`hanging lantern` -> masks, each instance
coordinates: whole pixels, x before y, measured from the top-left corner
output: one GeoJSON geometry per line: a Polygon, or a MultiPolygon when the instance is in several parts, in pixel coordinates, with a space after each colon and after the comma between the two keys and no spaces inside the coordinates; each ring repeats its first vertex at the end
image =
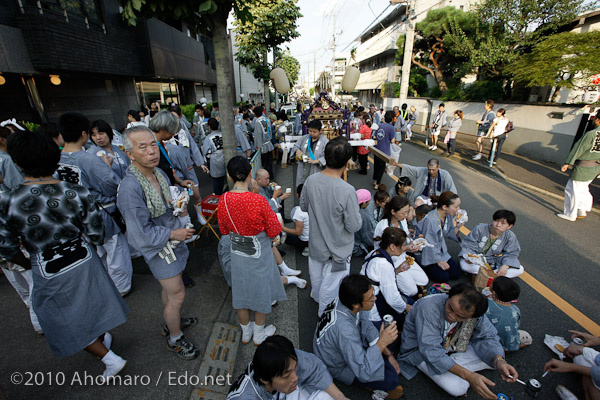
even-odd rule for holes
{"type": "Polygon", "coordinates": [[[274,84],[275,88],[279,93],[284,94],[290,92],[290,86],[289,81],[285,72],[282,68],[274,68],[270,74],[270,78],[274,80],[274,84]]]}
{"type": "Polygon", "coordinates": [[[61,84],[61,79],[59,75],[50,75],[50,81],[53,85],[57,86],[61,84]]]}
{"type": "Polygon", "coordinates": [[[6,83],[6,79],[3,77],[1,73],[0,74],[0,85],[4,85],[6,83]]]}
{"type": "Polygon", "coordinates": [[[358,82],[360,76],[360,72],[358,68],[354,66],[351,66],[346,69],[342,82],[342,89],[346,92],[353,92],[358,82]]]}

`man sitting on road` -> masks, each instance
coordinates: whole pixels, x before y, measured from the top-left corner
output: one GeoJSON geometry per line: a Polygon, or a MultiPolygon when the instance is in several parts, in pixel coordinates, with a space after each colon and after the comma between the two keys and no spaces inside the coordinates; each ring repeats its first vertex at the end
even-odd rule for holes
{"type": "Polygon", "coordinates": [[[517,370],[503,359],[505,354],[496,330],[485,315],[488,305],[488,300],[471,285],[466,283],[459,283],[453,287],[448,294],[431,295],[417,301],[406,318],[402,335],[401,348],[398,358],[403,376],[411,380],[420,370],[428,376],[439,386],[451,395],[457,397],[465,395],[470,386],[484,399],[493,400],[498,397],[487,387],[496,384],[475,371],[496,368],[500,373],[503,380],[513,383],[518,377],[517,370]]]}
{"type": "Polygon", "coordinates": [[[265,169],[259,169],[256,173],[256,181],[258,185],[258,194],[262,195],[269,203],[272,209],[276,213],[281,213],[283,217],[284,206],[283,201],[291,197],[291,193],[282,194],[282,190],[280,187],[276,189],[277,186],[273,187],[270,183],[269,176],[269,172],[265,169]]]}
{"type": "Polygon", "coordinates": [[[431,204],[430,196],[434,195],[437,196],[446,191],[457,193],[452,177],[448,171],[440,169],[439,160],[435,158],[428,160],[427,167],[416,167],[405,164],[393,163],[402,169],[401,176],[407,176],[414,184],[413,191],[408,193],[409,201],[415,208],[423,204],[431,204]]]}
{"type": "Polygon", "coordinates": [[[305,399],[316,400],[347,400],[346,396],[338,389],[322,361],[314,355],[294,348],[290,340],[280,335],[275,335],[268,338],[257,347],[252,361],[230,389],[227,399],[252,400],[278,399],[295,400],[305,399]]]}
{"type": "Polygon", "coordinates": [[[516,221],[516,217],[514,213],[508,210],[498,210],[493,215],[493,222],[490,224],[480,224],[476,225],[466,238],[462,240],[460,253],[459,253],[461,269],[465,272],[476,275],[479,271],[480,265],[472,263],[467,258],[468,254],[483,254],[490,265],[498,276],[506,276],[509,278],[513,278],[522,274],[524,270],[518,259],[521,249],[516,236],[511,230],[516,221]]]}
{"type": "Polygon", "coordinates": [[[374,390],[372,400],[397,399],[403,395],[403,387],[398,385],[398,376],[400,368],[388,346],[399,336],[395,321],[384,329],[384,324],[378,332],[370,320],[369,312],[375,304],[376,298],[373,293],[374,289],[367,276],[352,274],[343,279],[339,289],[339,297],[326,308],[317,326],[313,341],[313,351],[324,362],[332,376],[346,385],[356,384],[374,390]]]}

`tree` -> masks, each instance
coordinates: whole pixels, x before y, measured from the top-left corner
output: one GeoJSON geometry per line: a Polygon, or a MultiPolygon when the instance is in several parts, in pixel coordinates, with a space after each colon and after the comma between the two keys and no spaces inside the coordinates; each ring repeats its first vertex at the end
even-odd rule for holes
{"type": "MultiPolygon", "coordinates": [[[[428,72],[434,79],[443,93],[448,90],[448,79],[459,79],[471,71],[464,67],[468,60],[467,55],[454,50],[454,37],[450,35],[450,24],[461,26],[464,32],[472,32],[476,26],[476,17],[474,13],[466,12],[449,6],[429,11],[426,18],[416,25],[416,37],[412,60],[413,64],[428,72]]],[[[404,43],[399,40],[397,46],[403,50],[404,43]]],[[[403,57],[399,55],[397,59],[403,57]]]]}
{"type": "Polygon", "coordinates": [[[522,55],[511,67],[510,71],[515,80],[523,83],[527,86],[555,86],[556,89],[551,99],[554,103],[560,87],[573,88],[580,88],[590,86],[589,77],[598,71],[597,55],[600,50],[600,30],[583,33],[566,32],[550,36],[534,46],[531,53],[522,55]]]}
{"type": "Polygon", "coordinates": [[[220,121],[226,162],[236,155],[236,140],[234,130],[234,120],[233,113],[234,97],[231,83],[233,78],[232,63],[232,56],[229,50],[227,24],[228,15],[233,10],[238,21],[245,21],[252,17],[248,10],[247,2],[229,0],[120,0],[123,7],[122,18],[127,21],[129,25],[135,26],[139,19],[155,17],[162,20],[186,21],[189,26],[204,33],[211,33],[213,38],[216,69],[218,97],[220,108],[225,111],[220,114],[220,121]]]}
{"type": "Polygon", "coordinates": [[[285,71],[291,86],[293,88],[298,80],[299,73],[301,66],[297,59],[290,55],[289,50],[285,50],[277,59],[277,66],[281,68],[285,71]]]}
{"type": "Polygon", "coordinates": [[[275,50],[279,46],[299,36],[297,29],[297,20],[302,16],[296,0],[257,0],[248,3],[248,8],[251,18],[241,19],[236,19],[234,23],[236,32],[236,45],[238,49],[236,57],[241,64],[248,67],[256,78],[264,81],[265,103],[269,103],[269,74],[272,68],[267,59],[269,50],[275,50]]]}

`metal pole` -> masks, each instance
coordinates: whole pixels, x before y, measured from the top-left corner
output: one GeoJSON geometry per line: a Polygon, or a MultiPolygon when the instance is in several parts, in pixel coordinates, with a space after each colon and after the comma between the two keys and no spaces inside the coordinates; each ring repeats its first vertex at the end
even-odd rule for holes
{"type": "Polygon", "coordinates": [[[408,18],[406,24],[406,32],[404,48],[403,61],[401,76],[400,100],[400,104],[405,103],[407,98],[408,92],[410,73],[415,32],[415,0],[410,0],[408,5],[409,9],[407,14],[408,18]]]}

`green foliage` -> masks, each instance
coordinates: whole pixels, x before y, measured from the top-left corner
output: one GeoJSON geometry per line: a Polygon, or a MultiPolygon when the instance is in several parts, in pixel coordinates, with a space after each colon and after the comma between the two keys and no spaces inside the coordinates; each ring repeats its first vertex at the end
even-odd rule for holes
{"type": "Polygon", "coordinates": [[[417,67],[411,68],[409,83],[409,90],[408,88],[410,94],[415,97],[419,97],[426,93],[428,89],[428,87],[426,75],[423,74],[421,69],[417,67]]]}
{"type": "Polygon", "coordinates": [[[280,45],[289,41],[299,36],[297,21],[302,16],[296,0],[257,0],[252,2],[247,2],[251,18],[244,20],[236,19],[234,23],[236,34],[236,44],[238,51],[235,56],[241,64],[248,67],[257,79],[268,80],[271,67],[266,59],[268,51],[275,49],[280,45]]]}
{"type": "Polygon", "coordinates": [[[427,93],[427,97],[438,98],[439,98],[442,96],[442,92],[439,87],[435,86],[435,87],[430,88],[428,92],[427,93]]]}
{"type": "MultiPolygon", "coordinates": [[[[460,10],[451,6],[438,9],[430,10],[425,19],[416,25],[416,37],[414,45],[413,60],[414,64],[432,75],[443,93],[448,89],[447,80],[453,78],[458,79],[470,72],[465,66],[468,61],[467,54],[456,50],[456,37],[451,34],[451,26],[460,26],[465,35],[470,34],[475,31],[477,24],[477,16],[473,13],[460,10]]],[[[404,57],[398,52],[396,59],[404,57]]]]}
{"type": "Polygon", "coordinates": [[[589,79],[584,79],[598,72],[598,55],[600,51],[600,30],[583,33],[566,32],[550,36],[534,46],[531,53],[522,55],[511,67],[510,71],[515,80],[529,86],[553,86],[570,88],[577,86],[578,80],[582,78],[583,86],[590,86],[589,79]]]}
{"type": "Polygon", "coordinates": [[[309,94],[311,97],[314,96],[315,92],[315,89],[313,88],[309,88],[309,94]]]}
{"type": "Polygon", "coordinates": [[[24,127],[28,129],[31,132],[33,132],[40,128],[39,127],[41,125],[36,123],[22,120],[23,121],[19,121],[19,124],[24,127]]]}
{"type": "Polygon", "coordinates": [[[463,89],[463,99],[471,101],[484,101],[491,98],[494,99],[498,99],[502,98],[503,90],[503,81],[477,81],[469,85],[466,85],[463,89]]]}
{"type": "Polygon", "coordinates": [[[381,93],[381,97],[384,98],[396,98],[400,97],[400,93],[401,87],[400,83],[396,82],[390,82],[382,84],[381,93]]]}
{"type": "Polygon", "coordinates": [[[447,91],[443,93],[440,97],[440,100],[445,101],[450,101],[461,100],[463,97],[463,93],[461,85],[455,85],[457,86],[453,86],[449,87],[447,91]]]}
{"type": "Polygon", "coordinates": [[[290,87],[293,88],[298,80],[299,73],[301,66],[297,59],[292,56],[288,49],[279,56],[277,62],[277,66],[282,68],[286,73],[287,76],[290,83],[290,87]]]}
{"type": "Polygon", "coordinates": [[[398,65],[399,66],[403,65],[404,50],[404,46],[406,37],[406,35],[400,35],[396,42],[396,47],[397,45],[398,49],[394,57],[394,65],[398,65]]]}
{"type": "Polygon", "coordinates": [[[189,122],[192,122],[194,116],[195,108],[196,105],[194,104],[191,104],[187,105],[181,105],[181,109],[184,116],[185,114],[185,116],[189,122]]]}

